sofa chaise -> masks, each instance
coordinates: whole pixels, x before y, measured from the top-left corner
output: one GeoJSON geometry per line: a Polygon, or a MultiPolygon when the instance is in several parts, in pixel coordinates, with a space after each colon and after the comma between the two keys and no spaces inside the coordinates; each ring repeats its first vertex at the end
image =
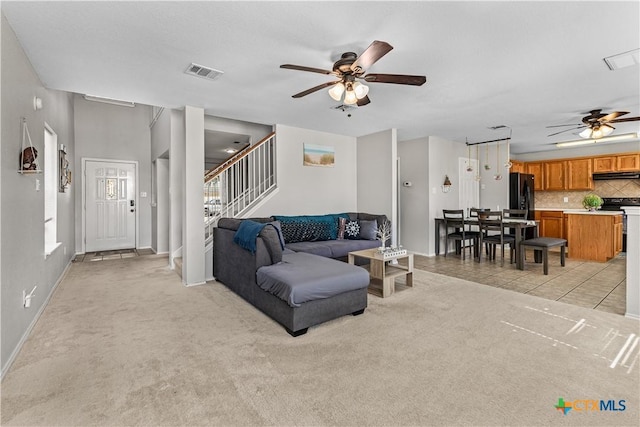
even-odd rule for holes
{"type": "Polygon", "coordinates": [[[386,216],[360,213],[296,217],[277,216],[265,218],[250,218],[249,220],[265,224],[256,239],[254,253],[233,242],[243,219],[221,218],[214,230],[213,248],[214,277],[248,302],[279,323],[294,337],[306,333],[309,327],[349,314],[356,315],[362,314],[367,306],[367,290],[369,283],[369,273],[363,268],[342,262],[347,256],[348,252],[381,246],[379,241],[371,239],[371,235],[340,238],[341,224],[354,228],[355,223],[361,224],[362,228],[372,227],[371,220],[377,225],[386,222],[386,216]],[[328,240],[319,240],[327,236],[328,240]]]}

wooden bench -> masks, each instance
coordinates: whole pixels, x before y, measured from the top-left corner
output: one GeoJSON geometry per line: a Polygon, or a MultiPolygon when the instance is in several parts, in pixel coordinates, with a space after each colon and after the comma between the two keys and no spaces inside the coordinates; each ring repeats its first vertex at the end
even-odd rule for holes
{"type": "Polygon", "coordinates": [[[521,241],[519,250],[520,264],[524,270],[524,255],[526,247],[530,247],[536,250],[541,250],[542,254],[543,270],[545,275],[548,275],[548,248],[560,246],[561,250],[561,266],[565,267],[565,251],[567,240],[558,238],[544,237],[536,237],[538,238],[529,239],[521,241]]]}

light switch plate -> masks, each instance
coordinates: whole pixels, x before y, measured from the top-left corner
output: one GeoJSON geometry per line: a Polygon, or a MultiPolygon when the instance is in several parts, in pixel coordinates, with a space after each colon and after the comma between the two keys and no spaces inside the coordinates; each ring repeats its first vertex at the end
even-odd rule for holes
{"type": "Polygon", "coordinates": [[[147,197],[147,192],[141,192],[140,195],[140,197],[145,198],[147,197]]]}
{"type": "Polygon", "coordinates": [[[569,202],[569,198],[568,197],[564,197],[563,200],[564,203],[568,203],[569,202]]]}

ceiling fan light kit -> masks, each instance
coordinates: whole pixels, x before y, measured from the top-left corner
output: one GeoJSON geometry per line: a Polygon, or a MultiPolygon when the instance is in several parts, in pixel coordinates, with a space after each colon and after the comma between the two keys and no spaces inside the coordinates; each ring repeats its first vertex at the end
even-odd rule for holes
{"type": "Polygon", "coordinates": [[[583,138],[590,139],[590,138],[594,139],[598,139],[609,135],[613,132],[614,128],[606,124],[601,126],[592,128],[586,128],[578,134],[583,138]]]}

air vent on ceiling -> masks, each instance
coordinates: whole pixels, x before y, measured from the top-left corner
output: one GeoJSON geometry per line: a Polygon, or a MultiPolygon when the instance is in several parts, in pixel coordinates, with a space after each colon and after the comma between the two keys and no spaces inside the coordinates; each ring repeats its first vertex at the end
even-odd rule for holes
{"type": "Polygon", "coordinates": [[[199,77],[208,79],[213,80],[225,72],[218,70],[193,63],[192,62],[185,72],[187,74],[193,75],[199,77]]]}

